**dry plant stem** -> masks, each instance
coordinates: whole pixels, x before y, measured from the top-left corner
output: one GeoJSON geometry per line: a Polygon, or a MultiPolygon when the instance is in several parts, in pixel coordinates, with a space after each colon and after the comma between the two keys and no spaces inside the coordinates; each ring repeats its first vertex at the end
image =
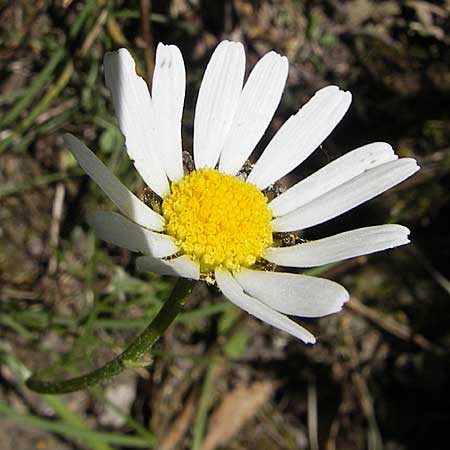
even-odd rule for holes
{"type": "Polygon", "coordinates": [[[310,446],[311,450],[319,450],[318,429],[318,415],[317,394],[317,390],[316,381],[313,377],[309,382],[307,386],[308,418],[308,430],[310,446]]]}
{"type": "Polygon", "coordinates": [[[440,349],[420,334],[414,334],[412,330],[407,326],[398,322],[390,317],[388,317],[372,308],[367,307],[355,298],[353,296],[348,303],[347,301],[346,307],[351,311],[360,315],[389,333],[405,341],[412,342],[416,345],[425,350],[441,351],[440,349]]]}
{"type": "Polygon", "coordinates": [[[87,374],[67,380],[59,381],[50,381],[40,380],[36,375],[32,375],[26,382],[27,387],[36,392],[48,394],[62,394],[77,391],[91,387],[103,381],[106,381],[122,372],[127,368],[140,365],[139,360],[156,342],[174,320],[185,304],[186,299],[191,292],[196,281],[179,278],[169,298],[162,307],[154,319],[142,333],[118,356],[103,366],[87,374]]]}
{"type": "Polygon", "coordinates": [[[144,51],[146,63],[146,71],[148,84],[150,85],[151,81],[151,77],[153,72],[153,62],[154,58],[153,51],[153,41],[151,27],[151,16],[152,4],[151,0],[140,0],[141,19],[142,31],[143,39],[145,44],[144,51]]]}

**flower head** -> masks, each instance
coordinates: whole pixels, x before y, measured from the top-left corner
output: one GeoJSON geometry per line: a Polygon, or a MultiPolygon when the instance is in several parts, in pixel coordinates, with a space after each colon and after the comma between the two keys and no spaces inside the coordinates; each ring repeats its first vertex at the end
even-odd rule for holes
{"type": "Polygon", "coordinates": [[[159,201],[156,206],[140,200],[123,185],[86,146],[71,135],[65,135],[65,142],[83,168],[124,214],[105,212],[94,214],[89,221],[101,239],[144,254],[136,260],[139,269],[188,278],[213,280],[228,299],[254,316],[309,343],[315,343],[314,335],[286,316],[320,317],[339,311],[349,297],[348,292],[336,282],[305,275],[265,270],[268,265],[299,268],[313,267],[383,250],[408,243],[409,230],[401,225],[383,225],[357,229],[314,241],[285,245],[273,235],[300,231],[338,216],[398,184],[419,169],[414,159],[398,159],[389,144],[378,142],[360,147],[335,160],[277,196],[268,195],[273,185],[307,158],[333,130],[350,106],[351,95],[335,86],[324,87],[279,129],[255,164],[248,170],[241,170],[267,128],[280,101],[288,73],[288,60],[272,51],[258,61],[244,85],[245,55],[242,43],[223,41],[217,46],[205,71],[195,110],[193,155],[195,168],[191,172],[183,165],[181,133],[181,125],[186,79],[182,55],[176,46],[158,44],[151,98],[145,81],[136,74],[134,61],[126,49],[106,54],[104,63],[106,83],[111,90],[119,125],[125,137],[127,151],[140,175],[159,201]]]}

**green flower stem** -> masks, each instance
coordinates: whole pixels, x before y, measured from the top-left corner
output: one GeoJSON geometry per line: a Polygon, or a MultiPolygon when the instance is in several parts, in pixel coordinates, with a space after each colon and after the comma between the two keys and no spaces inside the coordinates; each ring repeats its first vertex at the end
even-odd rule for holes
{"type": "Polygon", "coordinates": [[[36,375],[32,375],[26,382],[27,387],[36,392],[48,394],[60,394],[72,392],[88,388],[113,377],[130,367],[143,366],[139,362],[140,358],[151,348],[174,320],[184,306],[186,299],[191,292],[196,281],[179,278],[169,298],[149,325],[121,354],[103,366],[87,374],[66,380],[58,381],[48,381],[40,380],[36,375]]]}

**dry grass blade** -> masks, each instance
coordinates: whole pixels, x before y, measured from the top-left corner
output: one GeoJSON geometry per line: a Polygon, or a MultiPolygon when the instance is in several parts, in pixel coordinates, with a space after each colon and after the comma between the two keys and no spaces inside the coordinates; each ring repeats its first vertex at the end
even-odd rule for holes
{"type": "Polygon", "coordinates": [[[192,420],[194,412],[194,405],[195,393],[192,393],[188,398],[185,406],[183,410],[167,434],[162,442],[159,446],[159,450],[174,450],[181,439],[185,434],[192,420]]]}
{"type": "Polygon", "coordinates": [[[55,193],[52,210],[52,219],[50,227],[49,236],[49,245],[51,249],[52,253],[49,259],[48,268],[48,273],[53,274],[56,272],[58,263],[57,257],[55,251],[58,245],[61,224],[63,213],[65,193],[65,188],[64,184],[60,182],[56,186],[55,193]]]}
{"type": "Polygon", "coordinates": [[[317,388],[315,379],[313,378],[308,384],[307,394],[308,406],[308,430],[311,450],[319,450],[318,433],[318,419],[317,396],[317,388]]]}
{"type": "MultiPolygon", "coordinates": [[[[379,427],[373,400],[373,396],[367,384],[367,374],[364,375],[362,371],[353,370],[351,374],[353,389],[360,403],[360,408],[367,422],[368,427],[367,432],[367,446],[368,450],[383,450],[383,442],[379,427]]],[[[354,337],[350,331],[350,322],[348,318],[343,318],[343,325],[344,337],[349,354],[348,355],[351,367],[358,367],[360,363],[359,355],[357,349],[354,337]]]]}
{"type": "Polygon", "coordinates": [[[260,409],[270,398],[274,390],[275,386],[274,382],[265,381],[263,382],[256,382],[248,386],[244,385],[240,385],[228,393],[223,399],[221,403],[213,413],[209,422],[208,433],[200,450],[213,450],[221,446],[226,445],[242,428],[247,422],[257,414],[260,409]]]}

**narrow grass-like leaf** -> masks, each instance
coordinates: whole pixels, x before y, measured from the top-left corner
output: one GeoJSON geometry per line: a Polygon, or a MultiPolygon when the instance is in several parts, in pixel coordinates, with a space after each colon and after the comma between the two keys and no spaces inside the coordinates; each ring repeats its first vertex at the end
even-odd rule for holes
{"type": "Polygon", "coordinates": [[[193,431],[191,446],[191,450],[199,450],[201,446],[206,428],[207,417],[210,406],[210,400],[212,395],[214,376],[216,361],[211,361],[208,367],[204,381],[198,408],[198,412],[195,421],[193,431]]]}
{"type": "MultiPolygon", "coordinates": [[[[78,325],[87,319],[84,317],[75,318],[77,317],[52,316],[46,312],[32,311],[22,311],[14,313],[14,318],[22,324],[33,328],[42,329],[47,328],[50,323],[54,326],[65,326],[78,325]]],[[[138,329],[147,325],[154,316],[154,314],[147,314],[143,317],[139,318],[127,318],[119,319],[98,317],[94,324],[94,328],[115,329],[138,329]]],[[[181,312],[175,321],[180,322],[188,322],[194,319],[206,317],[226,311],[234,307],[230,302],[223,302],[214,305],[210,305],[190,311],[181,312]]]]}
{"type": "Polygon", "coordinates": [[[50,59],[42,71],[35,79],[31,85],[26,91],[25,95],[16,104],[4,117],[0,122],[0,129],[4,128],[16,120],[19,116],[29,105],[35,98],[40,89],[44,86],[45,83],[51,81],[53,72],[65,56],[65,50],[63,47],[59,47],[52,55],[50,59]]]}
{"type": "Polygon", "coordinates": [[[15,182],[7,183],[0,186],[0,198],[11,195],[15,195],[31,189],[48,186],[48,185],[68,178],[75,177],[82,175],[82,171],[75,169],[69,173],[65,172],[58,172],[50,174],[42,175],[36,177],[28,181],[19,183],[15,182]]]}
{"type": "Polygon", "coordinates": [[[41,418],[35,415],[30,414],[20,413],[12,409],[5,403],[0,400],[0,414],[13,419],[21,423],[51,432],[55,433],[75,441],[81,441],[87,443],[94,440],[99,443],[121,446],[126,446],[132,448],[149,448],[154,443],[149,443],[148,439],[145,439],[139,436],[121,434],[110,432],[102,432],[91,430],[81,430],[65,422],[41,418]]]}
{"type": "Polygon", "coordinates": [[[97,1],[93,0],[88,0],[85,4],[83,8],[78,13],[70,29],[69,34],[70,37],[73,38],[78,34],[86,21],[89,17],[96,6],[97,1]]]}
{"type": "Polygon", "coordinates": [[[316,267],[302,271],[302,274],[312,276],[318,276],[325,273],[329,270],[335,267],[340,263],[338,262],[334,263],[327,264],[319,267],[316,267]]]}
{"type": "MultiPolygon", "coordinates": [[[[68,425],[72,426],[77,429],[81,432],[86,431],[90,431],[89,427],[77,414],[70,410],[66,404],[58,397],[54,396],[46,395],[44,398],[48,405],[51,406],[58,416],[60,416],[68,425]]],[[[94,438],[94,439],[87,438],[86,442],[92,450],[112,450],[112,448],[106,443],[101,442],[94,438]]]]}
{"type": "MultiPolygon", "coordinates": [[[[71,438],[72,434],[65,432],[67,426],[72,427],[75,431],[79,430],[80,437],[79,441],[83,441],[93,450],[112,450],[109,444],[114,445],[126,445],[139,448],[146,447],[132,436],[125,435],[117,433],[108,433],[98,432],[90,429],[89,425],[76,413],[72,411],[64,401],[59,397],[48,395],[44,395],[42,398],[55,412],[59,416],[63,419],[57,429],[46,426],[46,422],[36,422],[35,418],[40,419],[35,416],[31,416],[32,423],[39,427],[62,435],[71,438]]],[[[0,361],[8,366],[11,371],[15,374],[17,379],[22,383],[29,377],[30,373],[29,369],[9,352],[0,345],[0,361]]],[[[151,447],[155,441],[154,436],[138,423],[128,416],[127,420],[139,433],[147,443],[147,447],[151,447]]],[[[11,410],[12,417],[19,421],[28,423],[26,417],[31,417],[27,414],[18,415],[15,411],[11,410]]],[[[7,409],[8,405],[0,403],[0,414],[8,415],[7,409]]],[[[51,423],[59,423],[47,421],[51,423]]]]}
{"type": "Polygon", "coordinates": [[[19,335],[25,338],[32,338],[33,334],[30,332],[19,322],[11,315],[3,315],[0,319],[0,324],[5,325],[3,326],[8,326],[12,329],[19,335]]]}
{"type": "Polygon", "coordinates": [[[61,74],[56,82],[27,116],[23,121],[20,127],[20,129],[22,132],[28,129],[35,121],[38,116],[47,110],[50,106],[53,100],[65,87],[70,80],[74,71],[74,67],[71,61],[66,64],[66,65],[61,74]]]}

